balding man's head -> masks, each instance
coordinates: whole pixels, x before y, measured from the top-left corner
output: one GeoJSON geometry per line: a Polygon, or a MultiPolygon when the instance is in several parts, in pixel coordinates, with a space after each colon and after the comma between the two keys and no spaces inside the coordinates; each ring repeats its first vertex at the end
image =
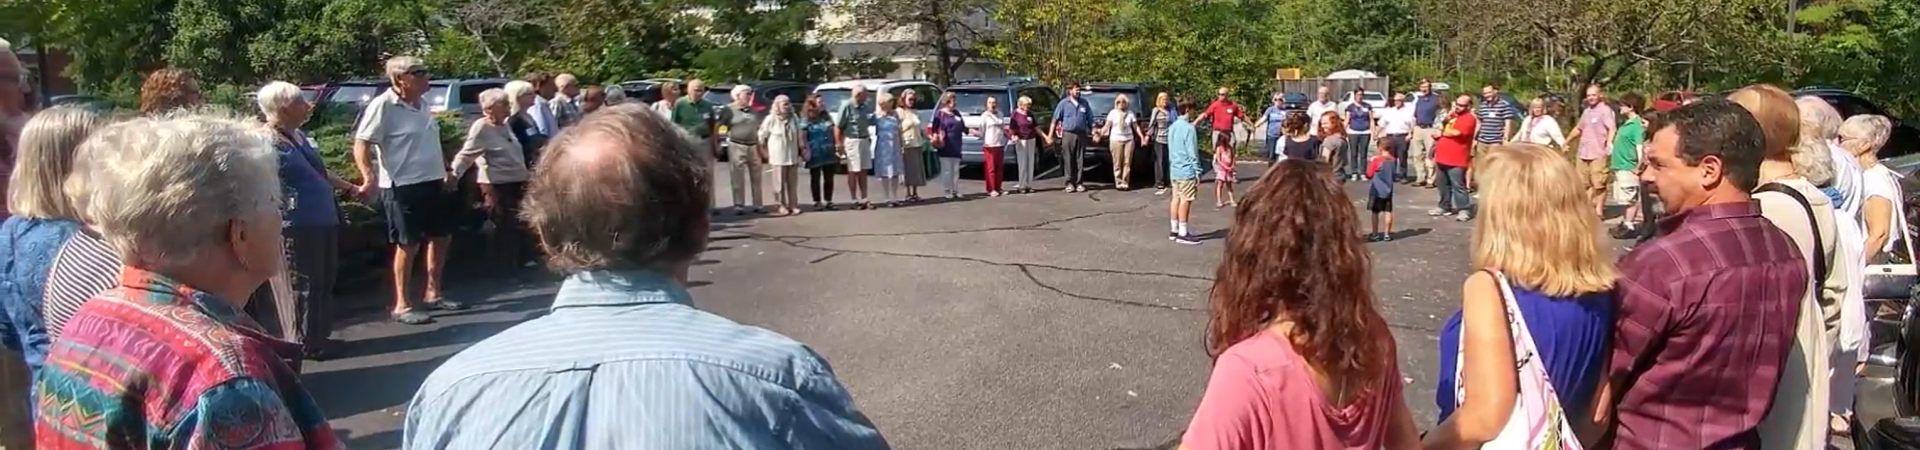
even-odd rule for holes
{"type": "Polygon", "coordinates": [[[570,98],[580,95],[580,89],[578,79],[575,75],[568,73],[562,73],[557,76],[554,81],[560,93],[570,98]]]}
{"type": "Polygon", "coordinates": [[[645,269],[680,274],[705,247],[708,235],[708,210],[711,205],[709,167],[701,153],[705,151],[644,105],[625,104],[602,109],[559,135],[546,148],[527,195],[522,216],[540,238],[552,269],[566,273],[611,269],[645,269]]]}

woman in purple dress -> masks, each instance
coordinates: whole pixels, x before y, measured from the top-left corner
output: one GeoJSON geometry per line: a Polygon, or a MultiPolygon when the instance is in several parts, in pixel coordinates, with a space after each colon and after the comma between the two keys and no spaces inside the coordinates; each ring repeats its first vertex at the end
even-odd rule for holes
{"type": "Polygon", "coordinates": [[[935,133],[933,137],[935,149],[941,164],[941,173],[939,174],[945,194],[949,199],[959,199],[960,195],[957,182],[963,135],[967,128],[961,115],[955,107],[956,97],[950,92],[942,95],[933,122],[935,133]]]}

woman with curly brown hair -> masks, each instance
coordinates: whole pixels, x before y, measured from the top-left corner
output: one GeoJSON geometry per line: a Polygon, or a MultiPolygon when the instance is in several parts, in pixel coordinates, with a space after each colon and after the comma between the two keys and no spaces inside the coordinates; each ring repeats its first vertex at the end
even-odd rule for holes
{"type": "Polygon", "coordinates": [[[140,112],[145,115],[151,115],[163,113],[178,109],[192,109],[204,105],[205,99],[195,78],[184,69],[170,67],[154,71],[147,76],[142,84],[140,96],[140,112]]]}
{"type": "Polygon", "coordinates": [[[1254,186],[1237,212],[1211,295],[1207,347],[1215,362],[1206,392],[1182,441],[1189,449],[1410,449],[1419,445],[1417,432],[1402,396],[1402,384],[1393,337],[1372,299],[1369,253],[1357,232],[1355,210],[1324,164],[1292,159],[1280,162],[1254,186]]]}
{"type": "Polygon", "coordinates": [[[1277,157],[1281,160],[1297,160],[1310,161],[1315,160],[1321,147],[1321,138],[1308,130],[1310,119],[1304,114],[1295,113],[1287,115],[1280,125],[1280,129],[1284,138],[1277,144],[1280,148],[1277,157]]]}

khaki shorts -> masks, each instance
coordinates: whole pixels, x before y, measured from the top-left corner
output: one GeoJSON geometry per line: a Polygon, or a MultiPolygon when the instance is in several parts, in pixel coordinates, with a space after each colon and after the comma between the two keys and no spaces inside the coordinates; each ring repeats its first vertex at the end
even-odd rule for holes
{"type": "Polygon", "coordinates": [[[1485,143],[1475,142],[1470,149],[1470,157],[1469,166],[1474,165],[1470,162],[1474,159],[1477,159],[1493,147],[1503,144],[1493,143],[1485,143]]]}
{"type": "Polygon", "coordinates": [[[1634,201],[1638,194],[1640,182],[1638,176],[1632,171],[1615,171],[1612,175],[1613,179],[1611,190],[1611,194],[1615,203],[1624,204],[1628,204],[1634,201]]]}
{"type": "Polygon", "coordinates": [[[1599,158],[1591,160],[1581,160],[1580,164],[1588,178],[1590,195],[1601,195],[1609,192],[1609,186],[1612,175],[1609,158],[1599,158]]]}
{"type": "Polygon", "coordinates": [[[1173,198],[1182,201],[1194,201],[1197,197],[1198,189],[1196,180],[1174,180],[1172,183],[1173,198]]]}

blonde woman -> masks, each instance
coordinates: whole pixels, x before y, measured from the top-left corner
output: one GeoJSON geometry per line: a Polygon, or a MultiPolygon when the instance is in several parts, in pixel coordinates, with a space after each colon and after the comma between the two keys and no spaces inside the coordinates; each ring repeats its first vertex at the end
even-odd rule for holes
{"type": "Polygon", "coordinates": [[[1115,100],[1113,108],[1107,115],[1105,121],[1095,133],[1096,139],[1104,137],[1109,140],[1110,155],[1112,159],[1115,188],[1122,191],[1130,190],[1129,182],[1131,177],[1132,157],[1136,143],[1136,137],[1145,135],[1138,123],[1137,117],[1130,108],[1130,98],[1126,95],[1118,95],[1115,100]]]}
{"type": "Polygon", "coordinates": [[[799,213],[797,185],[798,173],[797,168],[805,153],[806,141],[800,121],[796,120],[790,97],[783,95],[775,97],[768,114],[758,130],[759,144],[766,149],[768,162],[773,168],[773,191],[777,206],[776,215],[785,216],[799,213]]]}
{"type": "Polygon", "coordinates": [[[1545,100],[1541,98],[1535,98],[1529,104],[1529,115],[1523,120],[1519,133],[1515,134],[1509,143],[1528,143],[1546,146],[1553,148],[1564,148],[1567,141],[1557,120],[1548,112],[1545,100]]]}
{"type": "Polygon", "coordinates": [[[904,90],[898,98],[897,110],[899,111],[904,171],[905,201],[909,203],[920,201],[919,188],[926,185],[927,179],[924,156],[929,143],[924,124],[914,107],[917,98],[914,90],[904,90]]]}
{"type": "Polygon", "coordinates": [[[872,175],[880,180],[886,206],[890,208],[898,206],[900,180],[904,174],[901,122],[902,111],[896,108],[894,99],[889,93],[881,92],[876,95],[875,132],[873,138],[873,160],[872,175]]]}
{"type": "Polygon", "coordinates": [[[1566,181],[1581,179],[1579,169],[1554,149],[1532,144],[1496,146],[1475,162],[1485,199],[1473,234],[1470,254],[1476,271],[1463,284],[1462,310],[1450,318],[1440,333],[1441,360],[1437,392],[1440,421],[1425,437],[1425,448],[1523,448],[1514,439],[1537,434],[1566,448],[1579,448],[1570,420],[1590,410],[1608,359],[1614,298],[1611,292],[1617,275],[1610,253],[1599,243],[1600,220],[1585,208],[1585,185],[1566,181]]]}
{"type": "Polygon", "coordinates": [[[1758,123],[1764,137],[1764,156],[1758,168],[1758,186],[1751,197],[1759,204],[1763,218],[1791,237],[1810,267],[1809,277],[1818,289],[1809,291],[1799,304],[1793,346],[1784,365],[1773,397],[1774,402],[1758,426],[1765,449],[1820,450],[1826,448],[1831,400],[1830,361],[1831,350],[1838,338],[1838,328],[1829,324],[1828,318],[1837,318],[1849,275],[1834,220],[1834,204],[1817,186],[1817,180],[1832,179],[1830,154],[1823,141],[1813,145],[1802,140],[1802,113],[1794,101],[1782,88],[1756,84],[1727,96],[1748,111],[1758,123]]]}
{"type": "MultiPolygon", "coordinates": [[[[1861,210],[1864,232],[1863,257],[1866,262],[1882,263],[1895,254],[1911,251],[1903,201],[1904,197],[1896,174],[1878,160],[1876,153],[1887,141],[1892,128],[1891,121],[1884,116],[1874,115],[1858,115],[1845,120],[1838,132],[1841,147],[1854,155],[1859,166],[1864,168],[1861,183],[1864,193],[1861,210]]],[[[1870,348],[1862,345],[1854,360],[1855,373],[1860,371],[1870,348]]],[[[1867,310],[1856,313],[1843,310],[1843,320],[1867,321],[1867,310]]],[[[1862,335],[1863,342],[1871,342],[1870,335],[1862,335]]]]}
{"type": "Polygon", "coordinates": [[[477,179],[485,211],[495,230],[488,246],[496,269],[505,274],[533,258],[533,237],[519,221],[520,204],[526,192],[526,184],[532,175],[525,162],[522,141],[515,136],[510,124],[509,92],[503,89],[488,89],[478,96],[484,117],[472,123],[461,150],[454,156],[446,181],[446,186],[456,186],[463,174],[477,164],[479,168],[477,179]]]}

